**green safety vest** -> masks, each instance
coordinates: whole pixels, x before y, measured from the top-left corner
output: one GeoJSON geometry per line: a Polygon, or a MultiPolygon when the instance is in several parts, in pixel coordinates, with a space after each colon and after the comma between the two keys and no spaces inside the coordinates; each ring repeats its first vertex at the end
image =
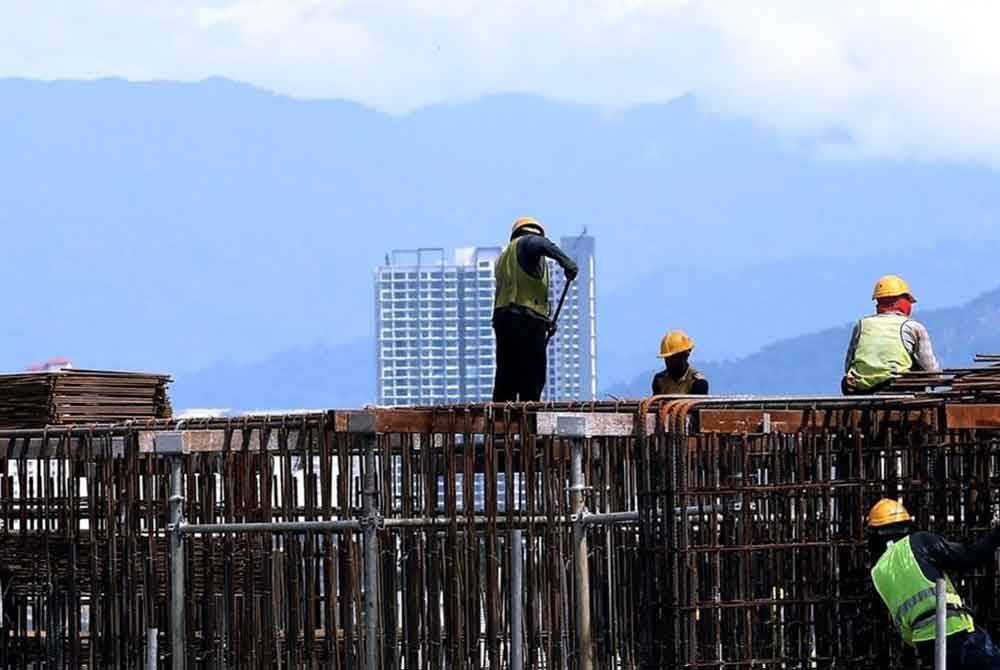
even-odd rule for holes
{"type": "MultiPolygon", "coordinates": [[[[907,644],[934,640],[936,627],[936,603],[935,584],[923,574],[914,556],[908,536],[900,541],[891,543],[870,573],[876,589],[892,615],[893,622],[907,644]]],[[[947,627],[947,636],[959,632],[970,632],[974,630],[974,623],[950,579],[946,575],[947,627]]]]}
{"type": "Polygon", "coordinates": [[[902,327],[910,319],[902,315],[888,313],[863,318],[859,324],[860,331],[852,362],[846,374],[856,380],[858,389],[865,391],[891,379],[896,374],[912,370],[913,360],[902,339],[902,327]]]}
{"type": "Polygon", "coordinates": [[[495,273],[496,287],[494,308],[513,306],[521,306],[547,318],[549,314],[549,275],[548,264],[542,261],[543,275],[541,279],[533,277],[520,266],[517,257],[517,246],[522,238],[517,238],[509,243],[499,257],[495,265],[495,273]]]}

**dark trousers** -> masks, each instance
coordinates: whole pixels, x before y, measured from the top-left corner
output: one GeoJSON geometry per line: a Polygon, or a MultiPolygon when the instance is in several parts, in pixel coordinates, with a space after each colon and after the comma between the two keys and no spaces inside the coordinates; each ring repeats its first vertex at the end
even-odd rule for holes
{"type": "MultiPolygon", "coordinates": [[[[946,639],[946,654],[948,670],[956,669],[973,670],[1000,670],[1000,653],[987,632],[981,628],[976,628],[974,632],[949,635],[946,639]]],[[[917,643],[917,650],[921,660],[922,667],[934,668],[934,642],[917,643]]]]}
{"type": "Polygon", "coordinates": [[[876,385],[870,389],[862,390],[848,386],[846,375],[842,380],[841,386],[842,394],[846,396],[850,396],[873,395],[888,390],[893,380],[889,380],[876,385]]]}
{"type": "Polygon", "coordinates": [[[496,343],[496,372],[493,393],[493,402],[522,401],[539,401],[546,381],[547,363],[546,343],[548,328],[547,321],[517,310],[503,309],[495,311],[493,319],[496,343]]]}

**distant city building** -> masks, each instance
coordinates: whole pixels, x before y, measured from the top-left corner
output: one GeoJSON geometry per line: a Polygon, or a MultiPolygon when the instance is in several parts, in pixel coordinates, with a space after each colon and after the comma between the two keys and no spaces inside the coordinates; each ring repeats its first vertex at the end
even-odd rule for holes
{"type": "MultiPolygon", "coordinates": [[[[498,247],[471,247],[457,249],[450,263],[442,249],[395,250],[375,272],[375,301],[377,381],[378,403],[385,405],[422,405],[488,401],[491,397],[495,367],[495,347],[491,321],[494,291],[494,265],[502,249],[498,247]]],[[[544,400],[585,400],[597,397],[594,238],[584,235],[561,239],[561,247],[580,265],[580,274],[568,293],[559,322],[558,334],[550,345],[548,377],[544,400]]],[[[560,268],[552,266],[551,303],[554,312],[565,280],[560,268]]]]}
{"type": "MultiPolygon", "coordinates": [[[[597,398],[597,358],[595,264],[595,239],[585,233],[578,237],[561,237],[560,246],[564,252],[576,261],[579,267],[579,275],[570,286],[558,323],[557,334],[549,344],[547,381],[543,394],[543,400],[591,400],[597,398]]],[[[565,283],[565,277],[559,266],[553,266],[550,273],[550,302],[553,313],[556,308],[565,283]]]]}

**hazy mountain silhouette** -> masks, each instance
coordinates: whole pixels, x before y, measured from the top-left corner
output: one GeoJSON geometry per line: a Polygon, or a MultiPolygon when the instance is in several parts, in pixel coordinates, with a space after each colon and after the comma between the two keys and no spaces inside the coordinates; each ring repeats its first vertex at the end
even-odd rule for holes
{"type": "Polygon", "coordinates": [[[172,401],[176,408],[214,408],[238,411],[254,411],[360,407],[375,402],[374,345],[367,338],[336,346],[320,346],[285,351],[257,363],[241,364],[226,362],[213,365],[197,373],[178,376],[171,388],[172,401]]]}
{"type": "Polygon", "coordinates": [[[513,218],[529,212],[543,219],[556,237],[586,228],[597,238],[601,381],[628,379],[649,364],[645,357],[665,328],[680,325],[695,331],[700,354],[713,360],[746,355],[774,340],[849,320],[864,304],[869,285],[881,271],[907,271],[929,305],[955,304],[994,284],[992,265],[974,241],[997,242],[1000,195],[994,171],[972,166],[878,161],[829,161],[815,158],[825,138],[789,145],[767,130],[714,116],[691,98],[615,112],[521,95],[501,95],[461,104],[438,105],[396,118],[346,101],[300,101],[217,78],[198,83],[134,83],[118,80],[41,82],[0,79],[0,224],[4,232],[0,279],[7,288],[0,338],[0,369],[12,370],[61,354],[85,366],[161,370],[186,378],[223,360],[233,367],[255,366],[290,350],[334,350],[372,335],[372,269],[392,247],[500,245],[513,218]],[[951,266],[962,266],[946,295],[931,296],[951,266]]]}

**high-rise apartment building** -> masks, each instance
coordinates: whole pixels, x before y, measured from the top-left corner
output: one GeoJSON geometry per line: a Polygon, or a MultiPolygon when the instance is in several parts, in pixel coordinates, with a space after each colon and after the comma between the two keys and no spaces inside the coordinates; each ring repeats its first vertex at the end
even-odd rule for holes
{"type": "MultiPolygon", "coordinates": [[[[495,247],[458,248],[451,263],[442,249],[395,250],[375,272],[375,303],[378,403],[386,405],[421,405],[487,401],[491,398],[495,364],[495,349],[491,320],[494,292],[494,265],[502,249],[495,247]]],[[[561,247],[580,264],[580,273],[567,294],[556,336],[550,344],[548,378],[544,399],[573,400],[597,397],[594,238],[583,236],[562,239],[561,247]]],[[[552,267],[551,304],[555,308],[563,287],[563,273],[558,267],[552,267]]]]}

